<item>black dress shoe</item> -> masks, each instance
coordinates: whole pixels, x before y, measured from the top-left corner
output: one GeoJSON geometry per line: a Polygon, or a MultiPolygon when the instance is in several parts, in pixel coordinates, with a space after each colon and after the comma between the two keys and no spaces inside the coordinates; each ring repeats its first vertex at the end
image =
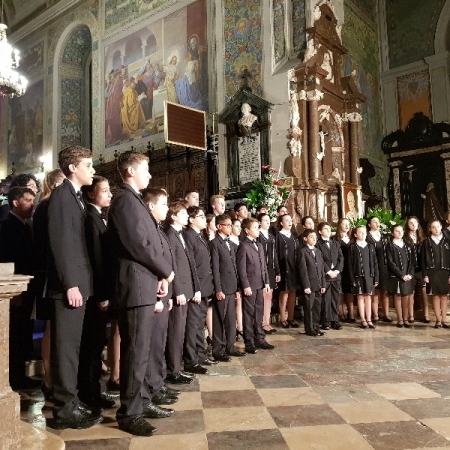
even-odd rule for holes
{"type": "Polygon", "coordinates": [[[249,345],[250,346],[245,346],[245,351],[246,353],[255,354],[258,352],[257,348],[255,346],[249,345]]]}
{"type": "Polygon", "coordinates": [[[134,435],[139,436],[151,436],[156,433],[157,429],[151,425],[141,416],[136,416],[131,420],[124,423],[119,422],[119,429],[134,435]]]}
{"type": "Polygon", "coordinates": [[[208,373],[208,369],[198,364],[194,364],[196,365],[185,365],[184,367],[184,371],[189,373],[200,374],[206,374],[208,373]]]}
{"type": "Polygon", "coordinates": [[[169,396],[177,396],[181,394],[181,390],[176,389],[168,387],[167,385],[164,385],[161,389],[160,393],[161,392],[169,396]]]}
{"type": "Polygon", "coordinates": [[[179,374],[184,376],[184,377],[193,379],[197,377],[196,376],[194,373],[188,373],[184,371],[182,371],[180,370],[179,374]]]}
{"type": "Polygon", "coordinates": [[[107,400],[111,400],[115,401],[119,400],[120,396],[120,394],[118,393],[114,393],[106,391],[103,391],[101,394],[101,398],[107,400]]]}
{"type": "Polygon", "coordinates": [[[219,362],[228,362],[230,361],[230,357],[226,354],[224,353],[220,355],[216,357],[215,356],[215,360],[219,362]]]}
{"type": "Polygon", "coordinates": [[[162,408],[152,403],[151,403],[144,409],[143,413],[143,417],[156,419],[157,418],[165,418],[169,417],[173,415],[174,411],[173,409],[166,408],[162,408]]]}
{"type": "Polygon", "coordinates": [[[263,343],[256,345],[256,349],[257,348],[265,350],[271,350],[275,348],[275,346],[265,341],[263,343]]]}
{"type": "Polygon", "coordinates": [[[192,383],[193,379],[180,374],[171,374],[166,377],[165,381],[171,384],[188,384],[192,383]]]}
{"type": "Polygon", "coordinates": [[[152,396],[152,402],[156,405],[170,405],[176,403],[179,399],[175,396],[171,396],[166,393],[160,391],[156,394],[152,396]]]}
{"type": "Polygon", "coordinates": [[[79,404],[68,418],[57,418],[54,425],[55,429],[65,429],[69,428],[78,429],[84,429],[89,428],[99,423],[103,420],[102,416],[95,415],[90,411],[86,409],[79,404]]]}
{"type": "Polygon", "coordinates": [[[320,329],[321,328],[323,330],[329,330],[330,328],[329,326],[325,324],[326,325],[321,325],[320,329]]]}
{"type": "Polygon", "coordinates": [[[235,350],[226,354],[229,356],[232,357],[241,357],[246,356],[246,353],[238,350],[235,350]]]}
{"type": "Polygon", "coordinates": [[[299,325],[293,320],[288,320],[287,322],[291,328],[299,328],[299,325]]]}
{"type": "Polygon", "coordinates": [[[217,365],[218,363],[218,361],[212,360],[208,358],[199,364],[207,366],[217,365]]]}
{"type": "Polygon", "coordinates": [[[305,332],[306,335],[314,337],[317,336],[317,333],[313,331],[309,331],[311,332],[305,332]]]}
{"type": "Polygon", "coordinates": [[[107,390],[110,391],[120,391],[120,388],[119,379],[114,381],[114,380],[109,379],[107,383],[107,390]]]}
{"type": "Polygon", "coordinates": [[[342,329],[342,325],[338,322],[332,322],[331,327],[334,330],[340,330],[342,329]]]}
{"type": "Polygon", "coordinates": [[[319,330],[319,331],[316,332],[316,336],[324,336],[325,334],[325,332],[319,330]]]}

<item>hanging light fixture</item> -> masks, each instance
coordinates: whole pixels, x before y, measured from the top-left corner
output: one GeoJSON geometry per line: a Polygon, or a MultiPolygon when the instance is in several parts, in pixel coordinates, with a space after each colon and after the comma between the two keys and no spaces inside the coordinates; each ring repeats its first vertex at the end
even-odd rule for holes
{"type": "Polygon", "coordinates": [[[0,91],[2,95],[11,97],[24,95],[28,81],[15,70],[18,66],[20,61],[19,52],[8,43],[6,35],[7,26],[3,22],[3,0],[2,1],[2,23],[0,23],[0,91]]]}

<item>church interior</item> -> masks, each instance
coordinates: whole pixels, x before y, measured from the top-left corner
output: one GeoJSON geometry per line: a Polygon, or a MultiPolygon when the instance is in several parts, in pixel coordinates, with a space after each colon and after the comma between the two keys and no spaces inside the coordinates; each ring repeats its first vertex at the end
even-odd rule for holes
{"type": "MultiPolygon", "coordinates": [[[[424,226],[431,218],[442,220],[450,205],[450,0],[214,0],[0,0],[8,43],[20,51],[19,73],[28,80],[24,95],[8,96],[3,88],[0,106],[0,190],[18,174],[31,173],[42,182],[46,173],[58,167],[58,151],[72,144],[92,149],[94,169],[110,181],[113,193],[121,185],[116,162],[122,152],[133,149],[146,154],[150,160],[151,186],[163,186],[172,198],[183,198],[188,190],[198,191],[201,206],[208,207],[211,195],[225,195],[226,210],[245,199],[253,181],[264,176],[264,166],[276,169],[278,185],[288,191],[287,208],[300,232],[302,217],[311,216],[316,223],[328,221],[334,229],[342,216],[355,221],[365,216],[368,208],[386,208],[403,217],[416,216],[424,226]],[[198,111],[202,120],[200,128],[193,126],[198,111]]],[[[16,448],[139,450],[153,445],[161,449],[328,449],[438,449],[450,447],[450,337],[447,329],[435,329],[417,319],[412,329],[400,329],[389,323],[380,323],[375,330],[363,330],[349,323],[318,338],[306,336],[295,329],[280,329],[266,339],[277,347],[270,354],[264,351],[218,365],[182,389],[173,417],[154,421],[159,431],[150,438],[134,437],[118,429],[113,410],[106,411],[103,423],[86,430],[56,430],[52,428],[51,405],[33,391],[21,392],[20,401],[10,392],[7,374],[0,375],[0,398],[18,420],[5,419],[0,432],[18,431],[2,448],[16,448]]],[[[7,317],[0,314],[0,323],[7,324],[7,317]]],[[[4,348],[8,335],[0,337],[4,348]]]]}

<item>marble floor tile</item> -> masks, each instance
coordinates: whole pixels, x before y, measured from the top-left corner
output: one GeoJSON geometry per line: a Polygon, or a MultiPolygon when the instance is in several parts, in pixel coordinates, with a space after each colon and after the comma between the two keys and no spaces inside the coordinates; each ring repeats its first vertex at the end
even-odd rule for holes
{"type": "Polygon", "coordinates": [[[239,364],[240,365],[224,365],[226,364],[220,365],[220,364],[216,366],[208,367],[209,375],[212,376],[245,376],[245,370],[243,366],[239,364]]]}
{"type": "Polygon", "coordinates": [[[291,450],[346,450],[352,449],[363,450],[372,450],[373,448],[356,430],[349,425],[333,425],[311,426],[284,428],[280,430],[286,442],[291,450]]]}
{"type": "Polygon", "coordinates": [[[79,440],[93,440],[106,439],[125,438],[129,438],[130,434],[123,431],[118,428],[117,421],[108,425],[104,423],[94,426],[85,430],[66,429],[61,432],[60,437],[66,441],[79,440]]]}
{"type": "Polygon", "coordinates": [[[430,398],[426,399],[419,399],[398,401],[394,402],[395,406],[416,419],[419,420],[431,418],[443,418],[450,417],[450,400],[441,398],[430,398]]]}
{"type": "Polygon", "coordinates": [[[184,411],[176,411],[171,417],[162,419],[150,419],[150,423],[158,429],[157,435],[164,435],[183,434],[204,432],[205,428],[203,414],[203,410],[188,410],[184,411]]]}
{"type": "Polygon", "coordinates": [[[251,376],[250,379],[252,383],[256,389],[284,388],[294,388],[305,387],[308,385],[297,375],[281,375],[277,376],[251,376]]]}
{"type": "Polygon", "coordinates": [[[450,447],[450,442],[431,429],[423,425],[416,421],[410,421],[406,422],[392,422],[370,423],[363,423],[352,425],[367,441],[375,450],[395,450],[416,449],[424,447],[450,447]]]}
{"type": "MultiPolygon", "coordinates": [[[[111,439],[107,438],[100,441],[85,440],[67,441],[65,449],[68,450],[89,450],[93,449],[110,450],[129,450],[131,438],[111,439]]],[[[149,445],[147,442],[147,446],[149,445]]]]}
{"type": "Polygon", "coordinates": [[[243,407],[239,408],[226,408],[204,409],[204,418],[205,428],[207,433],[215,432],[232,431],[259,430],[272,429],[276,429],[277,427],[273,419],[265,407],[243,407]]]}
{"type": "Polygon", "coordinates": [[[373,401],[369,402],[337,403],[330,404],[330,407],[344,419],[348,424],[365,423],[396,421],[406,421],[413,420],[413,417],[412,417],[389,402],[385,401],[373,401]]]}
{"type": "Polygon", "coordinates": [[[306,426],[341,424],[345,423],[341,417],[326,404],[320,405],[308,405],[288,406],[268,407],[268,410],[275,421],[276,425],[280,428],[286,428],[306,426]]]}
{"type": "Polygon", "coordinates": [[[206,392],[201,392],[203,408],[232,408],[265,406],[257,391],[253,389],[253,390],[226,391],[206,392]]]}
{"type": "Polygon", "coordinates": [[[209,446],[210,449],[221,450],[249,449],[254,448],[272,450],[290,450],[280,431],[276,429],[271,429],[269,430],[257,430],[224,432],[208,433],[207,437],[209,446]]]}
{"type": "Polygon", "coordinates": [[[342,373],[330,373],[326,374],[302,374],[301,377],[310,387],[318,386],[348,385],[359,384],[357,379],[353,376],[348,374],[342,373]]]}
{"type": "Polygon", "coordinates": [[[434,391],[438,393],[441,397],[446,398],[450,398],[450,382],[448,381],[434,381],[432,382],[428,382],[422,383],[425,387],[434,391]]]}
{"type": "Polygon", "coordinates": [[[312,354],[290,355],[283,355],[282,354],[281,359],[285,364],[290,365],[295,364],[299,364],[315,362],[326,362],[326,360],[321,356],[315,353],[310,353],[312,354]]]}
{"type": "Polygon", "coordinates": [[[304,387],[306,388],[289,388],[261,389],[257,391],[262,400],[265,406],[269,407],[272,406],[290,406],[299,405],[322,404],[326,402],[315,392],[310,388],[304,387]]]}
{"type": "Polygon", "coordinates": [[[299,374],[300,376],[303,374],[329,374],[344,373],[344,371],[339,368],[337,368],[335,364],[328,362],[312,362],[314,363],[291,364],[290,366],[293,372],[299,374]]]}
{"type": "Polygon", "coordinates": [[[226,390],[224,391],[233,390],[240,390],[253,389],[253,385],[249,378],[245,376],[217,376],[213,377],[206,377],[200,379],[200,388],[201,392],[215,391],[226,390]]]}
{"type": "Polygon", "coordinates": [[[147,450],[151,449],[166,450],[182,449],[185,450],[208,450],[208,445],[206,433],[175,434],[171,435],[159,435],[158,433],[148,438],[136,437],[133,438],[129,447],[129,450],[147,450]]]}
{"type": "Polygon", "coordinates": [[[379,401],[384,400],[364,385],[355,385],[353,386],[333,386],[313,387],[314,391],[327,403],[340,403],[359,402],[379,401]]]}
{"type": "Polygon", "coordinates": [[[194,410],[202,409],[202,401],[200,392],[184,392],[178,396],[178,402],[170,406],[171,409],[172,407],[175,411],[194,410]]]}
{"type": "Polygon", "coordinates": [[[293,373],[293,371],[288,365],[284,364],[266,364],[264,365],[250,366],[246,366],[245,370],[248,376],[269,375],[289,375],[293,373]]]}
{"type": "Polygon", "coordinates": [[[423,419],[421,422],[450,441],[450,417],[445,417],[447,418],[443,418],[423,419]]]}
{"type": "Polygon", "coordinates": [[[405,400],[410,399],[433,398],[440,397],[439,394],[417,383],[381,383],[379,384],[367,384],[366,386],[380,396],[388,400],[405,400]]]}

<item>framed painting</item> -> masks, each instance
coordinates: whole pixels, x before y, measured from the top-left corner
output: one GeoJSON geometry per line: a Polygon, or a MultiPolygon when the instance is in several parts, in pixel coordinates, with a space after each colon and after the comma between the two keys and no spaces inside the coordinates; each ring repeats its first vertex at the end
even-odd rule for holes
{"type": "Polygon", "coordinates": [[[361,203],[361,186],[354,184],[343,182],[341,185],[341,193],[342,217],[349,219],[351,222],[355,221],[362,216],[361,203]]]}

